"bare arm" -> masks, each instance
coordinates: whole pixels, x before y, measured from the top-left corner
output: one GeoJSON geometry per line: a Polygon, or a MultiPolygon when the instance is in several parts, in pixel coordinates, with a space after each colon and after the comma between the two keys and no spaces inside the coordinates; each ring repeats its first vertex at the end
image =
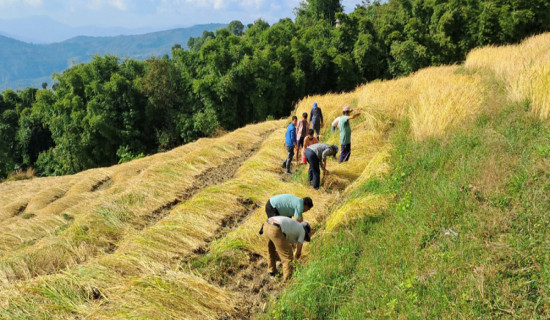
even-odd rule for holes
{"type": "Polygon", "coordinates": [[[299,260],[301,256],[302,248],[303,244],[298,242],[296,244],[296,248],[295,259],[298,260],[299,260]]]}
{"type": "Polygon", "coordinates": [[[357,113],[353,115],[348,117],[348,120],[354,119],[361,115],[361,113],[357,112],[359,113],[357,113]]]}
{"type": "Polygon", "coordinates": [[[293,219],[299,222],[303,222],[303,218],[299,219],[294,216],[293,215],[293,219]]]}

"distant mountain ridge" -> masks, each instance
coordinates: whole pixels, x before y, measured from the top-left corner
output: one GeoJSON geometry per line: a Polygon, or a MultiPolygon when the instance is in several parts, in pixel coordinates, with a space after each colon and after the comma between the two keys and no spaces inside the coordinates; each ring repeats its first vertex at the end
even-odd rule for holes
{"type": "Polygon", "coordinates": [[[31,44],[0,35],[0,90],[24,88],[30,86],[39,87],[42,82],[51,82],[49,79],[52,73],[63,71],[74,63],[89,62],[94,55],[114,54],[122,58],[126,57],[143,60],[155,56],[161,56],[169,53],[174,44],[179,44],[186,49],[188,38],[200,36],[205,31],[214,31],[227,25],[225,24],[213,24],[198,25],[187,28],[181,28],[136,35],[125,35],[110,37],[101,37],[79,36],[62,42],[50,44],[31,44]]]}
{"type": "Polygon", "coordinates": [[[134,28],[114,27],[82,26],[77,27],[69,26],[47,16],[36,15],[22,18],[10,19],[0,19],[0,35],[6,36],[20,41],[37,44],[50,44],[64,41],[81,35],[99,37],[105,36],[130,35],[142,34],[172,29],[190,27],[181,25],[167,27],[148,27],[134,28]]]}

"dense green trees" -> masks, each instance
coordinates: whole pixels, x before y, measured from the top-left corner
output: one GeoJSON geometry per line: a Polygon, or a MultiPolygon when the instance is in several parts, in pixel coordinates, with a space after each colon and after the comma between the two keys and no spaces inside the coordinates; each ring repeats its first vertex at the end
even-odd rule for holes
{"type": "Polygon", "coordinates": [[[379,78],[390,78],[407,74],[426,66],[458,62],[464,59],[468,51],[477,46],[515,42],[528,35],[547,30],[550,26],[550,3],[545,0],[478,0],[458,1],[408,0],[366,1],[349,14],[344,14],[339,0],[306,0],[296,9],[296,22],[285,18],[272,26],[261,19],[246,27],[239,21],[232,21],[227,28],[203,33],[201,37],[188,39],[188,51],[174,44],[171,57],[153,58],[146,61],[121,60],[114,56],[95,57],[90,63],[77,65],[54,77],[56,82],[48,90],[45,84],[41,90],[30,88],[20,91],[5,90],[0,96],[0,177],[20,167],[35,167],[39,174],[46,175],[71,173],[92,167],[109,165],[177,146],[211,134],[218,128],[230,130],[252,122],[288,115],[294,102],[306,95],[334,91],[350,90],[360,83],[379,78]]]}

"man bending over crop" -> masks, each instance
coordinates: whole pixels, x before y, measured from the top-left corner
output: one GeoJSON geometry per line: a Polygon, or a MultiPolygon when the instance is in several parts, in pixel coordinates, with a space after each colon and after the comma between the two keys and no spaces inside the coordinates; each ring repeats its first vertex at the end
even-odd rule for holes
{"type": "Polygon", "coordinates": [[[307,222],[299,222],[290,218],[282,216],[275,216],[268,219],[263,226],[265,230],[264,236],[267,242],[269,255],[269,275],[274,277],[277,271],[276,266],[277,256],[280,257],[283,267],[283,280],[286,281],[291,277],[293,271],[291,263],[294,259],[298,260],[300,258],[304,240],[310,242],[311,232],[311,228],[307,222]],[[296,253],[294,254],[292,247],[292,243],[296,243],[296,253]]]}
{"type": "Polygon", "coordinates": [[[326,158],[329,156],[333,156],[335,157],[338,151],[338,146],[334,145],[330,145],[321,143],[317,143],[310,146],[306,149],[305,154],[307,160],[309,164],[308,178],[309,182],[313,184],[314,189],[319,189],[320,183],[320,165],[325,175],[328,174],[328,170],[326,168],[326,158]]]}
{"type": "MultiPolygon", "coordinates": [[[[303,212],[307,212],[313,207],[313,203],[310,197],[299,198],[291,194],[282,194],[271,197],[267,202],[265,208],[267,219],[276,216],[283,216],[294,219],[299,222],[303,222],[303,212]]],[[[262,234],[263,232],[263,225],[259,233],[262,234]]]]}

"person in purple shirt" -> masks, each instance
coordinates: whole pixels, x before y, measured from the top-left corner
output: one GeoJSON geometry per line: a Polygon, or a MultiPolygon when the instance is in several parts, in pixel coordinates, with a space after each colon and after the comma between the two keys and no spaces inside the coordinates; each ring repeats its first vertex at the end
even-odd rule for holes
{"type": "Polygon", "coordinates": [[[284,145],[288,154],[287,158],[283,163],[282,167],[286,169],[286,174],[291,174],[290,168],[291,166],[292,160],[294,156],[294,151],[298,149],[298,145],[296,131],[297,117],[293,115],[292,121],[287,128],[284,145]]]}

